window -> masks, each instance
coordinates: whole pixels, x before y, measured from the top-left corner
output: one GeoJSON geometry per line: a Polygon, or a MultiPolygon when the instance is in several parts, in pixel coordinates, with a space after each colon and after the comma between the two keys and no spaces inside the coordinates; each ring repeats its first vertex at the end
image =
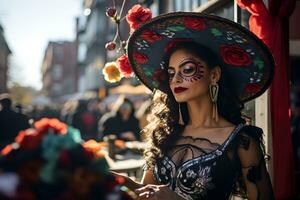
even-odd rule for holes
{"type": "Polygon", "coordinates": [[[62,66],[58,64],[54,65],[53,68],[52,72],[53,78],[54,80],[58,80],[61,79],[63,70],[62,71],[62,66]]]}

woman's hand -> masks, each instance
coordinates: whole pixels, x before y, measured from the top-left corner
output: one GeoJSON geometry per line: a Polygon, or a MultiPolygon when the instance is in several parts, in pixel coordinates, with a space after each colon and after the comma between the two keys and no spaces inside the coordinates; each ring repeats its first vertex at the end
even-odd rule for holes
{"type": "Polygon", "coordinates": [[[124,185],[128,188],[133,191],[143,186],[142,184],[134,181],[130,178],[124,175],[122,175],[116,172],[112,171],[110,171],[110,172],[113,176],[117,178],[121,178],[125,180],[124,185]]]}
{"type": "Polygon", "coordinates": [[[145,200],[143,199],[152,200],[171,199],[174,200],[185,200],[173,191],[166,185],[155,185],[149,184],[141,188],[135,190],[135,192],[138,196],[138,200],[145,200]]]}

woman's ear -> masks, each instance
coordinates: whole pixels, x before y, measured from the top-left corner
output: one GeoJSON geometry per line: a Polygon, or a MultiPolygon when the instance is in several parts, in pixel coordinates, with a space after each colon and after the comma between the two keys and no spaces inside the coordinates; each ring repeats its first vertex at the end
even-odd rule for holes
{"type": "Polygon", "coordinates": [[[213,68],[210,73],[211,75],[211,81],[212,83],[216,83],[220,80],[221,76],[221,70],[220,66],[217,66],[213,68]]]}

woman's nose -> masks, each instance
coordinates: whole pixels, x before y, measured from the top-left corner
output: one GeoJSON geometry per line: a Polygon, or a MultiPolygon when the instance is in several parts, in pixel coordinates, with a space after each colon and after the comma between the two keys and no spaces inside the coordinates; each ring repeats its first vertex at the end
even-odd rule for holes
{"type": "Polygon", "coordinates": [[[172,81],[174,83],[181,83],[183,80],[180,74],[181,73],[176,73],[173,78],[172,81]]]}

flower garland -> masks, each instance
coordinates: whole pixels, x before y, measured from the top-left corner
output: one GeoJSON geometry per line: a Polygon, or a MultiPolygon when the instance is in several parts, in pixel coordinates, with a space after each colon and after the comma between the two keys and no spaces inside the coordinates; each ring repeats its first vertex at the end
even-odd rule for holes
{"type": "MultiPolygon", "coordinates": [[[[7,174],[13,174],[18,180],[14,186],[14,192],[8,195],[14,198],[22,197],[26,194],[30,195],[34,199],[40,198],[55,199],[77,199],[81,198],[86,199],[96,198],[103,199],[101,198],[110,199],[110,195],[118,195],[120,199],[133,199],[122,186],[124,180],[112,176],[109,172],[109,167],[105,158],[105,154],[101,152],[103,145],[94,140],[90,140],[85,142],[81,139],[81,134],[78,130],[63,123],[56,119],[50,119],[44,118],[34,123],[34,128],[21,131],[17,135],[14,142],[1,150],[0,159],[0,177],[4,176],[7,174]]],[[[5,196],[5,189],[0,186],[0,196],[5,196]]]]}
{"type": "MultiPolygon", "coordinates": [[[[118,45],[117,45],[116,41],[119,41],[119,45],[118,52],[122,52],[122,55],[114,62],[110,62],[106,63],[102,71],[104,76],[105,80],[112,83],[120,81],[124,77],[129,78],[133,76],[134,74],[129,62],[126,50],[127,42],[121,37],[120,28],[120,23],[125,17],[130,29],[130,34],[134,32],[140,25],[148,21],[152,18],[152,13],[149,8],[145,8],[138,4],[134,5],[130,10],[129,8],[127,15],[123,18],[122,15],[123,9],[126,1],[124,0],[121,9],[119,13],[115,7],[111,7],[107,9],[106,14],[115,23],[117,27],[115,36],[113,41],[106,43],[105,47],[108,51],[112,51],[116,49],[118,45]]],[[[136,55],[140,61],[144,61],[145,58],[140,55],[136,55]]]]}

